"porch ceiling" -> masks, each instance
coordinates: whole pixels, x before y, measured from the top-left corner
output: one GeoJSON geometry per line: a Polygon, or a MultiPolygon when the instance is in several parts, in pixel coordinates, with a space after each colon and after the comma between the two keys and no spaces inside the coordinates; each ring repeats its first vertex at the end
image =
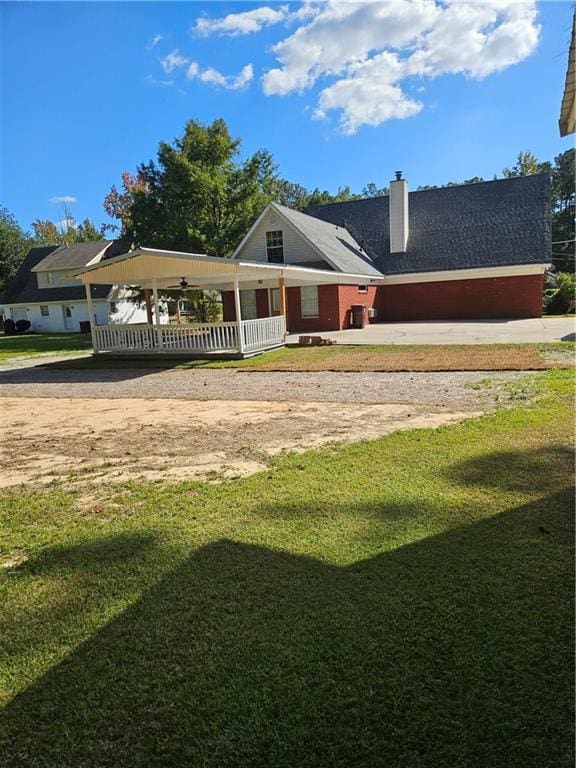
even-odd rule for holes
{"type": "Polygon", "coordinates": [[[152,249],[141,247],[126,254],[100,262],[76,274],[76,278],[87,284],[137,285],[143,287],[151,287],[155,281],[159,288],[176,287],[183,277],[187,280],[190,288],[196,287],[220,289],[232,289],[236,277],[243,288],[269,287],[277,285],[279,278],[284,277],[286,286],[296,286],[310,284],[384,284],[384,278],[305,268],[294,266],[240,261],[202,255],[152,249]]]}

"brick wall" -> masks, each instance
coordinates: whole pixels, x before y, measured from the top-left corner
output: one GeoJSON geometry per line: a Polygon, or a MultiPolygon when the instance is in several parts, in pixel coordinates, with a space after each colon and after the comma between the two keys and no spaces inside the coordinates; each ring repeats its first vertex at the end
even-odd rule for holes
{"type": "Polygon", "coordinates": [[[381,306],[379,290],[377,286],[368,286],[366,293],[358,292],[358,285],[343,285],[338,286],[339,308],[339,317],[340,329],[346,329],[350,327],[350,307],[355,304],[363,305],[369,308],[376,308],[377,312],[377,316],[376,320],[380,320],[381,306]]]}
{"type": "Polygon", "coordinates": [[[290,333],[296,333],[309,331],[314,332],[338,330],[340,325],[338,290],[339,286],[335,285],[319,285],[318,290],[318,296],[319,314],[318,318],[301,318],[300,287],[292,287],[287,289],[287,307],[288,329],[290,333]]]}
{"type": "Polygon", "coordinates": [[[382,311],[379,317],[384,320],[480,319],[541,317],[542,310],[543,274],[520,276],[405,284],[384,286],[379,288],[382,311]]]}
{"type": "MultiPolygon", "coordinates": [[[[295,286],[287,289],[288,330],[293,333],[329,331],[350,328],[350,308],[352,304],[362,304],[377,309],[377,321],[408,320],[517,318],[526,317],[540,317],[542,313],[543,275],[531,275],[527,276],[488,278],[381,286],[368,286],[368,293],[359,293],[356,285],[318,285],[319,318],[301,318],[300,289],[295,286]]],[[[223,321],[235,321],[234,295],[232,291],[223,291],[223,321]]],[[[268,293],[266,289],[257,289],[256,296],[258,318],[269,316],[268,293]]]]}
{"type": "MultiPolygon", "coordinates": [[[[234,293],[233,291],[222,291],[223,317],[223,322],[231,322],[236,320],[234,293]]],[[[262,318],[270,316],[268,301],[268,289],[256,289],[256,303],[257,317],[262,318]]]]}

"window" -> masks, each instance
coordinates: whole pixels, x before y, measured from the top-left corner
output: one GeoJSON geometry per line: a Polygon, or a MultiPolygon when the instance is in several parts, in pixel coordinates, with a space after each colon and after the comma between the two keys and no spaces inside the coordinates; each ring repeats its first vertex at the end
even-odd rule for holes
{"type": "Polygon", "coordinates": [[[278,288],[270,290],[271,298],[270,304],[272,313],[280,313],[280,292],[278,288]]]}
{"type": "Polygon", "coordinates": [[[318,286],[304,286],[300,288],[301,308],[301,318],[315,318],[319,317],[318,292],[318,286]]]}
{"type": "Polygon", "coordinates": [[[47,275],[47,282],[50,286],[51,285],[54,283],[54,276],[52,272],[48,272],[47,275]]]}
{"type": "Polygon", "coordinates": [[[115,301],[110,301],[110,313],[112,314],[116,314],[118,311],[117,305],[115,301]]]}
{"type": "Polygon", "coordinates": [[[41,305],[40,308],[40,312],[43,317],[49,316],[49,309],[48,305],[41,305]]]}
{"type": "Polygon", "coordinates": [[[367,293],[368,291],[368,286],[366,285],[359,285],[358,288],[358,293],[367,293]]]}
{"type": "Polygon", "coordinates": [[[273,231],[267,231],[266,234],[267,260],[272,263],[284,263],[283,240],[283,234],[282,230],[275,230],[273,231]]]}
{"type": "Polygon", "coordinates": [[[242,290],[240,293],[241,315],[242,320],[256,319],[257,315],[256,302],[256,295],[255,290],[242,290]]]}

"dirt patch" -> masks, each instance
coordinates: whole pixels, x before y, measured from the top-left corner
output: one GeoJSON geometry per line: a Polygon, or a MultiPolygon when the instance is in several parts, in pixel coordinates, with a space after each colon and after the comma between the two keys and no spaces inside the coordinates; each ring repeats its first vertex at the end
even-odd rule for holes
{"type": "Polygon", "coordinates": [[[481,411],[408,404],[359,404],[326,402],[286,402],[227,400],[198,401],[143,398],[6,398],[2,399],[2,443],[13,447],[4,458],[0,486],[6,487],[23,483],[46,483],[58,478],[69,483],[116,481],[142,477],[150,480],[206,479],[246,475],[265,469],[270,457],[288,450],[304,450],[334,441],[349,442],[376,437],[400,429],[440,426],[478,415],[481,411]]]}

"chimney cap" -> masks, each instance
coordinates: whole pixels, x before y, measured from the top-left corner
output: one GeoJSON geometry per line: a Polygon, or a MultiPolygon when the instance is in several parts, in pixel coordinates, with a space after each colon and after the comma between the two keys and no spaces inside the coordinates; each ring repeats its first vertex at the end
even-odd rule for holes
{"type": "Polygon", "coordinates": [[[396,179],[397,181],[402,180],[402,171],[400,170],[396,170],[395,173],[396,179]]]}

